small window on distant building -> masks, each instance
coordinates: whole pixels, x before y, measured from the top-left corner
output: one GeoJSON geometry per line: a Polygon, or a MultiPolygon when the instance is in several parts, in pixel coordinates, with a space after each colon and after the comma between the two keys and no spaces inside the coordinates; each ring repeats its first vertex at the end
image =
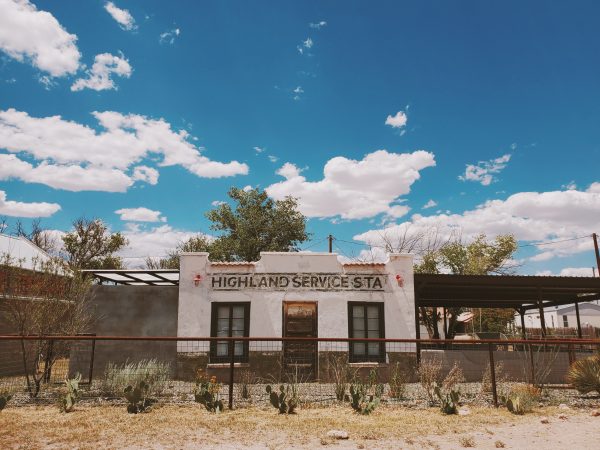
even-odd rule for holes
{"type": "MultiPolygon", "coordinates": [[[[236,303],[212,302],[211,327],[211,337],[249,337],[249,322],[250,302],[244,302],[236,303]]],[[[223,362],[230,362],[230,343],[227,341],[211,341],[210,348],[210,361],[214,363],[223,362]]],[[[234,343],[234,362],[248,362],[248,341],[234,343]]]]}
{"type": "Polygon", "coordinates": [[[568,328],[569,327],[568,320],[568,316],[566,315],[564,315],[562,316],[563,320],[563,324],[564,328],[568,328]]]}
{"type": "MultiPolygon", "coordinates": [[[[371,302],[348,302],[349,316],[349,338],[385,338],[384,327],[384,304],[371,302]]],[[[350,342],[350,362],[385,362],[385,342],[350,342]]]]}

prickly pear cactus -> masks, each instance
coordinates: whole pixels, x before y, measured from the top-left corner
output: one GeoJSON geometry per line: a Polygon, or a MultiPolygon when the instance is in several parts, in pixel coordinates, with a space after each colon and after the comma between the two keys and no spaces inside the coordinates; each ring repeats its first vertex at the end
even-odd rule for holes
{"type": "Polygon", "coordinates": [[[61,411],[66,413],[71,412],[74,408],[75,404],[78,400],[80,395],[79,392],[79,383],[81,380],[81,374],[78,373],[74,379],[65,379],[66,392],[60,400],[59,407],[61,411]]]}
{"type": "Polygon", "coordinates": [[[380,403],[380,398],[382,390],[378,385],[375,388],[374,394],[369,394],[370,386],[358,382],[350,384],[350,403],[352,408],[357,412],[364,415],[368,415],[375,410],[380,403]]]}
{"type": "Polygon", "coordinates": [[[440,408],[442,413],[449,415],[458,413],[460,395],[459,391],[456,391],[451,389],[449,393],[442,393],[440,386],[436,385],[434,391],[436,395],[440,401],[440,408]]]}
{"type": "Polygon", "coordinates": [[[2,411],[6,406],[12,397],[7,391],[2,391],[4,392],[0,392],[0,411],[2,411]]]}
{"type": "Polygon", "coordinates": [[[279,394],[273,390],[270,385],[266,385],[266,391],[269,395],[269,398],[271,405],[278,409],[280,414],[293,414],[299,402],[298,399],[297,390],[295,385],[289,385],[286,387],[282,384],[279,388],[279,394]]]}
{"type": "Polygon", "coordinates": [[[147,411],[152,402],[147,396],[149,390],[149,386],[145,381],[140,381],[137,386],[134,387],[130,385],[124,389],[124,396],[128,403],[127,408],[127,412],[130,413],[135,414],[147,411]]]}

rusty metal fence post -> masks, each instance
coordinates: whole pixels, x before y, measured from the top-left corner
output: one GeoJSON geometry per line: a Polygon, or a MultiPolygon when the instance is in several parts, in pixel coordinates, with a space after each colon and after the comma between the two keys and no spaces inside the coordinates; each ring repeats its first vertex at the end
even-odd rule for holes
{"type": "Polygon", "coordinates": [[[235,340],[230,340],[229,343],[230,360],[229,371],[229,410],[233,409],[233,404],[234,382],[234,376],[235,354],[235,340]]]}
{"type": "Polygon", "coordinates": [[[88,383],[90,388],[91,388],[93,379],[93,373],[94,363],[95,351],[96,341],[94,338],[92,341],[91,352],[91,354],[89,370],[89,378],[88,383]]]}
{"type": "Polygon", "coordinates": [[[532,344],[528,344],[529,353],[530,359],[530,374],[531,380],[530,384],[535,386],[535,375],[534,358],[533,353],[532,344]]]}
{"type": "Polygon", "coordinates": [[[498,401],[496,381],[495,365],[494,360],[493,348],[493,344],[489,342],[488,347],[489,354],[490,374],[491,383],[494,405],[497,409],[498,406],[498,401]]]}

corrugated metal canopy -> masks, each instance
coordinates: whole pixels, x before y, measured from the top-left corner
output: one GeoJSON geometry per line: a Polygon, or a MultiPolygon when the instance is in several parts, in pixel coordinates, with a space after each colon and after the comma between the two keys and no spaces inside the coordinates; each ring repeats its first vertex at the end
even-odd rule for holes
{"type": "Polygon", "coordinates": [[[83,272],[90,274],[97,280],[101,282],[111,282],[116,284],[131,285],[171,286],[175,286],[179,284],[179,269],[138,269],[106,270],[84,270],[83,272]]]}
{"type": "Polygon", "coordinates": [[[600,278],[588,277],[532,276],[476,275],[427,274],[415,274],[415,299],[417,306],[430,307],[510,308],[521,309],[529,309],[538,308],[540,300],[544,306],[556,306],[600,299],[600,278]]]}

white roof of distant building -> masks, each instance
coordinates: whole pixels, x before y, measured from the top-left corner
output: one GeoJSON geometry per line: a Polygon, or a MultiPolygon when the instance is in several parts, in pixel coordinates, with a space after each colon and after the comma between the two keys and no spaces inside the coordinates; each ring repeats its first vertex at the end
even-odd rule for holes
{"type": "Polygon", "coordinates": [[[3,234],[0,233],[0,256],[9,255],[14,266],[21,267],[25,269],[34,270],[36,261],[38,265],[43,262],[47,261],[52,258],[49,254],[24,237],[14,236],[3,234]]]}

